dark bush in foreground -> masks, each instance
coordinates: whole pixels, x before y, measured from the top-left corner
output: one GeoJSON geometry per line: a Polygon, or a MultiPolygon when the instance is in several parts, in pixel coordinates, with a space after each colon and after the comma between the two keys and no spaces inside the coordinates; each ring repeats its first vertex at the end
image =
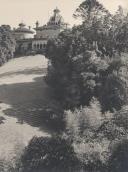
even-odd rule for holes
{"type": "Polygon", "coordinates": [[[110,160],[110,172],[127,172],[128,170],[128,140],[126,140],[122,141],[120,144],[119,143],[115,149],[115,151],[114,151],[112,156],[110,160]]]}
{"type": "Polygon", "coordinates": [[[78,162],[73,149],[67,141],[58,137],[48,138],[39,137],[41,138],[35,137],[30,141],[28,147],[26,147],[24,154],[21,159],[22,165],[22,171],[25,172],[34,172],[45,171],[50,172],[52,171],[59,172],[61,171],[68,172],[68,170],[77,165],[77,161],[78,162]]]}

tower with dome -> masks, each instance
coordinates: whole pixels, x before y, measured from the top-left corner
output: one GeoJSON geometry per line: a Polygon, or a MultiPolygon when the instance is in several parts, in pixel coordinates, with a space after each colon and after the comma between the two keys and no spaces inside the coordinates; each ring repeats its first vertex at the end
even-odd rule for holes
{"type": "Polygon", "coordinates": [[[37,50],[44,49],[46,45],[48,40],[52,38],[56,38],[59,34],[62,31],[66,29],[67,29],[67,23],[65,23],[63,18],[60,14],[60,10],[57,8],[52,12],[54,12],[53,17],[52,15],[46,25],[40,26],[38,20],[36,23],[36,27],[34,28],[36,32],[35,37],[34,35],[34,39],[32,43],[32,48],[33,50],[37,50]]]}

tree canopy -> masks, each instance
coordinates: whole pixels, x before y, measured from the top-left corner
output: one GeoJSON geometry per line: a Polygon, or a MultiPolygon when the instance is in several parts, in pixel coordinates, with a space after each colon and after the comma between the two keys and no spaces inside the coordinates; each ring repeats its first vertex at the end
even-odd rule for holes
{"type": "Polygon", "coordinates": [[[15,50],[16,43],[10,27],[9,25],[2,25],[0,28],[0,65],[1,65],[10,59],[13,58],[13,57],[15,50]]]}

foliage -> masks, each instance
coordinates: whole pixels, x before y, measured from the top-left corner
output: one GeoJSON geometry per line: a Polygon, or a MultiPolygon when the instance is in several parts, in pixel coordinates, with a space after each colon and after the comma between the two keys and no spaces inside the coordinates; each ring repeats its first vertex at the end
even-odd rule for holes
{"type": "Polygon", "coordinates": [[[126,139],[117,144],[113,152],[113,154],[110,159],[109,164],[109,171],[112,172],[118,172],[122,171],[123,172],[127,172],[128,168],[128,140],[126,139]]]}
{"type": "Polygon", "coordinates": [[[104,13],[106,14],[110,13],[102,6],[104,5],[100,4],[97,0],[85,0],[87,1],[83,1],[76,10],[76,11],[74,15],[74,17],[82,17],[84,21],[87,20],[94,18],[96,19],[102,17],[104,17],[104,13]]]}
{"type": "Polygon", "coordinates": [[[101,109],[99,102],[95,99],[93,99],[89,107],[84,107],[79,109],[75,109],[75,111],[66,111],[65,114],[66,128],[66,132],[70,139],[72,139],[74,148],[77,153],[77,155],[81,161],[82,161],[87,165],[95,163],[100,160],[101,157],[103,152],[106,151],[109,142],[107,139],[103,138],[102,139],[100,135],[98,136],[97,136],[99,133],[99,129],[104,122],[104,116],[106,116],[102,114],[101,109]],[[107,144],[107,146],[105,145],[103,144],[107,144]]]}
{"type": "Polygon", "coordinates": [[[115,121],[116,125],[118,125],[120,127],[125,128],[123,129],[128,130],[128,105],[126,105],[122,107],[121,110],[116,112],[115,115],[115,121]]]}
{"type": "MultiPolygon", "coordinates": [[[[108,169],[109,163],[110,158],[113,156],[113,153],[118,143],[119,143],[128,136],[127,130],[120,125],[119,126],[116,122],[116,113],[111,114],[113,113],[108,112],[104,114],[102,114],[101,109],[99,102],[95,99],[93,99],[89,107],[85,107],[78,109],[73,110],[75,111],[66,111],[65,113],[66,129],[66,134],[68,138],[72,140],[72,142],[73,146],[78,158],[81,162],[82,163],[84,168],[87,169],[94,171],[98,170],[103,171],[108,169]]],[[[125,118],[124,121],[125,123],[125,118]]]]}
{"type": "MultiPolygon", "coordinates": [[[[82,25],[72,27],[72,29],[61,32],[57,39],[49,40],[46,50],[46,56],[49,60],[47,79],[48,84],[54,89],[55,96],[60,102],[65,110],[65,116],[66,132],[65,137],[70,140],[79,160],[85,169],[92,171],[105,171],[109,170],[110,161],[115,158],[120,148],[117,149],[117,152],[114,151],[119,143],[128,136],[127,117],[128,89],[128,76],[127,78],[128,69],[128,14],[125,14],[123,8],[120,6],[115,14],[111,14],[105,7],[96,0],[86,0],[79,5],[73,17],[81,17],[83,21],[82,25]]],[[[120,156],[112,163],[113,169],[115,162],[121,161],[120,156]]]]}
{"type": "Polygon", "coordinates": [[[22,171],[27,172],[33,171],[34,172],[43,171],[41,170],[50,171],[66,171],[68,172],[68,169],[76,166],[78,162],[73,149],[69,142],[64,139],[63,139],[60,137],[55,136],[51,138],[47,138],[42,137],[38,138],[39,137],[34,137],[26,148],[21,160],[22,162],[22,171]]]}
{"type": "Polygon", "coordinates": [[[76,109],[72,112],[71,110],[65,111],[65,117],[66,123],[66,127],[69,132],[71,132],[70,134],[76,138],[78,135],[78,141],[80,136],[84,135],[84,131],[89,129],[93,127],[94,130],[98,129],[101,124],[102,120],[102,115],[101,108],[99,102],[95,99],[93,99],[90,104],[90,106],[86,107],[81,107],[80,109],[76,109]]]}
{"type": "Polygon", "coordinates": [[[49,65],[48,69],[47,80],[49,84],[54,89],[56,98],[60,101],[64,108],[68,109],[72,109],[76,107],[80,107],[82,105],[88,105],[92,98],[92,97],[96,97],[100,102],[102,106],[102,111],[112,111],[121,109],[122,105],[126,104],[127,100],[127,78],[123,75],[123,71],[127,71],[127,67],[126,58],[122,65],[122,53],[127,53],[128,16],[124,14],[122,7],[121,6],[113,16],[110,12],[105,9],[102,4],[95,0],[86,0],[77,8],[75,16],[78,17],[82,17],[83,21],[82,25],[72,27],[72,30],[67,30],[61,33],[56,40],[50,40],[47,45],[46,56],[49,60],[49,65]],[[118,75],[121,70],[123,66],[122,76],[118,75]]]}
{"type": "Polygon", "coordinates": [[[113,17],[112,20],[113,24],[111,30],[112,41],[115,49],[117,50],[120,55],[121,53],[122,52],[127,52],[128,48],[127,44],[128,42],[127,35],[128,37],[128,14],[125,14],[125,13],[122,7],[120,5],[116,13],[113,17]]]}
{"type": "Polygon", "coordinates": [[[91,39],[87,40],[96,44],[98,50],[99,50],[104,54],[111,57],[115,55],[115,52],[118,52],[120,54],[128,49],[127,45],[128,39],[127,40],[128,30],[128,15],[126,14],[121,6],[119,6],[117,11],[114,15],[110,14],[110,12],[104,8],[105,7],[96,0],[85,0],[84,2],[80,4],[76,11],[74,15],[76,17],[82,17],[83,21],[83,29],[85,34],[89,36],[87,37],[91,39]]]}
{"type": "Polygon", "coordinates": [[[68,109],[80,106],[81,105],[88,105],[93,96],[99,99],[104,111],[108,110],[113,111],[114,109],[118,110],[123,105],[127,102],[127,83],[128,85],[127,78],[123,75],[123,71],[127,71],[127,59],[123,62],[119,59],[114,58],[110,60],[106,56],[103,58],[97,55],[97,52],[94,50],[88,51],[84,48],[85,40],[80,44],[77,43],[77,35],[70,33],[70,37],[66,33],[62,33],[56,41],[49,42],[48,47],[54,47],[52,53],[47,53],[49,60],[50,58],[50,63],[48,71],[47,80],[50,85],[54,88],[56,97],[61,102],[64,107],[68,109]],[[64,48],[60,48],[60,43],[61,42],[64,48]],[[71,46],[72,40],[75,44],[71,46]],[[64,52],[63,54],[64,49],[68,49],[64,52]],[[69,41],[69,46],[67,42],[67,41],[69,41]],[[72,39],[71,42],[71,36],[73,40],[72,39]],[[71,48],[74,46],[75,48],[71,48]],[[64,41],[63,39],[64,36],[64,41]]]}
{"type": "Polygon", "coordinates": [[[6,25],[2,25],[0,28],[0,65],[1,65],[10,59],[14,57],[13,56],[15,49],[16,43],[12,34],[10,26],[6,25]]]}
{"type": "Polygon", "coordinates": [[[127,64],[127,60],[124,61],[124,62],[121,60],[116,59],[118,60],[112,60],[112,62],[110,63],[108,68],[106,72],[108,72],[106,77],[103,79],[105,79],[104,82],[102,82],[101,92],[100,97],[101,97],[101,101],[100,101],[103,106],[103,110],[105,111],[109,110],[112,111],[116,110],[120,110],[122,106],[126,104],[128,99],[127,95],[128,89],[127,90],[128,83],[127,72],[128,68],[127,64]]]}

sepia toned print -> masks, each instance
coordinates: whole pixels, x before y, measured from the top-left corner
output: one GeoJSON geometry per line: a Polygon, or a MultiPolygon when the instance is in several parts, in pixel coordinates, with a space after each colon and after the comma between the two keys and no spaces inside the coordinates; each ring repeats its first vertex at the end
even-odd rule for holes
{"type": "Polygon", "coordinates": [[[128,1],[124,0],[115,0],[111,1],[105,0],[67,0],[63,1],[53,0],[0,0],[1,5],[0,8],[0,172],[128,172],[128,1]]]}

